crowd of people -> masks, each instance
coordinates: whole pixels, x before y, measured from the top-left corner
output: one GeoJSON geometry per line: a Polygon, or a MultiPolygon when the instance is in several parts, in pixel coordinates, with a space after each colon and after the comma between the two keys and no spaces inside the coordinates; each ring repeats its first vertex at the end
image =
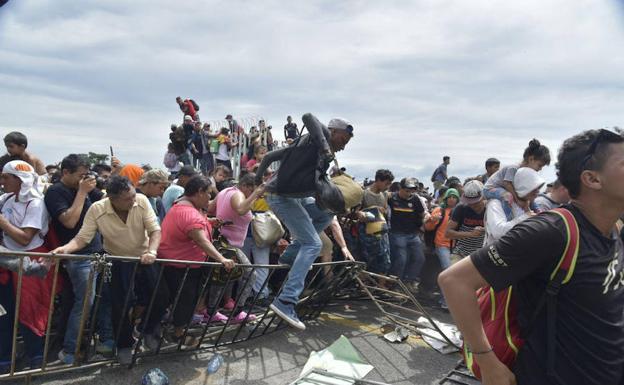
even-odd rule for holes
{"type": "MultiPolygon", "coordinates": [[[[396,180],[391,170],[378,169],[373,180],[363,181],[360,202],[339,212],[327,209],[317,193],[318,172],[344,173],[332,166],[337,153],[344,150],[357,131],[349,121],[338,117],[324,124],[311,114],[302,115],[305,135],[288,116],[284,131],[284,146],[278,145],[264,121],[247,131],[227,114],[227,126],[215,130],[200,120],[196,101],[177,97],[183,123],[171,125],[170,141],[163,163],[167,170],[149,169],[111,159],[111,164],[90,164],[84,156],[69,154],[57,165],[44,166],[41,160],[27,151],[28,140],[16,131],[4,136],[7,154],[1,158],[0,226],[4,251],[51,251],[57,254],[107,254],[135,257],[140,265],[115,259],[93,327],[98,337],[96,351],[106,354],[116,352],[119,362],[128,363],[140,332],[146,349],[156,349],[165,330],[165,319],[171,327],[166,338],[189,346],[196,342],[183,332],[188,323],[252,323],[256,316],[242,308],[249,296],[257,297],[292,327],[306,329],[295,310],[313,262],[341,259],[363,261],[371,272],[399,277],[420,300],[450,310],[481,367],[484,384],[501,384],[524,383],[550,383],[553,369],[564,384],[616,384],[622,377],[624,332],[622,239],[613,227],[623,212],[624,136],[618,131],[590,130],[565,141],[558,155],[558,180],[546,184],[539,172],[552,161],[549,149],[533,138],[515,163],[503,165],[495,157],[484,160],[485,173],[463,180],[448,174],[452,159],[447,155],[431,175],[432,191],[413,176],[396,180]],[[519,282],[520,319],[526,326],[548,283],[548,274],[561,252],[566,235],[551,209],[561,206],[572,212],[583,234],[572,283],[561,288],[559,323],[565,322],[557,337],[558,361],[554,369],[545,365],[546,315],[539,314],[530,326],[531,334],[514,373],[500,365],[483,333],[474,291],[489,284],[497,290],[519,282]],[[208,272],[200,265],[175,263],[181,260],[194,262],[217,261],[233,280],[226,285],[213,285],[204,293],[199,289],[208,272]],[[256,216],[269,213],[285,231],[267,245],[252,230],[256,216]],[[280,292],[273,292],[266,269],[237,269],[237,264],[288,264],[288,272],[280,292]],[[157,285],[157,259],[165,259],[162,282],[157,285]],[[158,294],[149,317],[143,316],[154,291],[158,294]],[[131,312],[124,308],[125,297],[131,296],[131,312]],[[223,255],[225,244],[235,255],[223,255]],[[171,309],[177,292],[180,301],[171,309]]],[[[49,304],[54,298],[50,259],[26,259],[21,267],[24,273],[19,311],[19,329],[32,369],[41,364],[49,304]]],[[[94,289],[86,290],[93,267],[88,260],[64,259],[69,315],[59,360],[73,364],[84,301],[92,305],[94,289]]],[[[0,374],[7,371],[11,354],[18,262],[9,256],[0,256],[0,304],[6,316],[0,315],[0,374]]],[[[389,280],[378,278],[378,287],[389,288],[389,280]]]]}

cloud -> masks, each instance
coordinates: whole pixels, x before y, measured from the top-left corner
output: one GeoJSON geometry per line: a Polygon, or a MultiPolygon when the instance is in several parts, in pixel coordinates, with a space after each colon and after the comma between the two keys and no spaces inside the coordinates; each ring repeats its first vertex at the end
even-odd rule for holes
{"type": "MultiPolygon", "coordinates": [[[[249,124],[260,115],[276,128],[275,136],[280,137],[286,115],[300,116],[309,110],[325,121],[340,115],[355,122],[356,137],[339,159],[359,177],[372,176],[376,168],[389,167],[399,176],[414,175],[426,182],[444,154],[453,157],[448,172],[464,177],[482,172],[484,159],[494,155],[506,163],[519,161],[525,145],[535,136],[555,151],[563,139],[584,129],[621,124],[623,113],[621,106],[624,84],[622,42],[622,8],[615,2],[580,0],[545,2],[533,0],[516,3],[485,1],[459,2],[440,0],[367,2],[363,1],[258,2],[238,1],[223,2],[192,0],[181,3],[161,1],[93,1],[43,0],[36,2],[11,1],[0,10],[0,112],[2,131],[19,130],[29,135],[32,150],[48,162],[57,161],[69,152],[106,152],[110,144],[125,161],[161,165],[170,123],[182,120],[174,96],[190,96],[201,104],[201,118],[219,123],[228,112],[249,124]]],[[[549,178],[555,177],[552,166],[543,172],[549,178]]]]}

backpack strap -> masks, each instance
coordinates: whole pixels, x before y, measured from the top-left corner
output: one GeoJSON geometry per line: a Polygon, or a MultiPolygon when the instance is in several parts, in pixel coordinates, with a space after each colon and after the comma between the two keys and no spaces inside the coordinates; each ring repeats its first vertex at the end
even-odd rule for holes
{"type": "Polygon", "coordinates": [[[558,379],[555,370],[556,346],[557,296],[562,285],[569,282],[573,274],[578,257],[580,242],[580,233],[577,221],[569,210],[562,208],[557,208],[549,211],[560,216],[563,220],[566,231],[566,245],[562,256],[558,264],[551,274],[546,290],[547,328],[547,374],[549,378],[558,379]]]}

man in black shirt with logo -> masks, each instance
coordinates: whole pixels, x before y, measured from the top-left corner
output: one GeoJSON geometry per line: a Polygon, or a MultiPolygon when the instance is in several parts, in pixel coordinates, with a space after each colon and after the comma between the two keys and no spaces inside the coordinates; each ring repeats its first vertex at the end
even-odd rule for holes
{"type": "Polygon", "coordinates": [[[399,191],[392,194],[388,201],[390,212],[390,234],[391,266],[390,273],[405,281],[410,289],[415,290],[420,276],[420,272],[425,260],[423,245],[419,235],[420,228],[423,224],[425,209],[420,199],[416,193],[418,186],[418,181],[414,178],[402,178],[399,191]]]}
{"type": "Polygon", "coordinates": [[[555,360],[553,365],[547,365],[547,316],[544,308],[533,317],[538,303],[542,299],[551,274],[558,263],[567,242],[567,236],[563,220],[555,214],[545,213],[533,217],[517,225],[493,245],[479,250],[441,274],[439,280],[450,310],[481,370],[483,383],[487,385],[532,384],[592,385],[621,384],[624,364],[624,266],[622,238],[615,225],[618,219],[624,212],[624,138],[621,134],[605,130],[590,130],[575,136],[565,141],[557,156],[560,182],[570,191],[571,204],[562,206],[573,213],[580,229],[580,243],[578,256],[570,281],[560,287],[556,301],[556,318],[550,318],[555,324],[555,360]],[[490,284],[494,290],[501,290],[513,284],[517,303],[519,324],[526,340],[515,362],[512,373],[493,353],[484,332],[474,290],[490,284]],[[549,368],[553,374],[547,375],[549,368]]]}

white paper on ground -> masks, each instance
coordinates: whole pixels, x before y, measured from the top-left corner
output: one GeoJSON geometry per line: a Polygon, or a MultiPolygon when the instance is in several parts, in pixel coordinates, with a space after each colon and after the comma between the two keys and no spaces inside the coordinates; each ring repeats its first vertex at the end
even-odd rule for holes
{"type": "MultiPolygon", "coordinates": [[[[419,324],[428,325],[428,328],[417,328],[417,330],[422,336],[424,341],[426,342],[436,350],[443,354],[448,354],[460,350],[455,347],[447,343],[443,336],[437,331],[425,317],[420,317],[417,321],[419,324]]],[[[460,333],[456,326],[434,320],[436,324],[445,335],[457,346],[461,346],[462,342],[460,333]]]]}
{"type": "MultiPolygon", "coordinates": [[[[341,337],[324,350],[317,352],[311,352],[308,360],[302,371],[300,377],[315,368],[321,369],[328,372],[335,373],[345,376],[353,377],[354,380],[361,379],[375,368],[365,362],[350,342],[345,336],[341,337]]],[[[322,378],[332,384],[341,385],[352,384],[352,382],[341,379],[333,379],[323,376],[322,378]]],[[[319,384],[310,378],[311,382],[302,381],[297,384],[319,384]]]]}

